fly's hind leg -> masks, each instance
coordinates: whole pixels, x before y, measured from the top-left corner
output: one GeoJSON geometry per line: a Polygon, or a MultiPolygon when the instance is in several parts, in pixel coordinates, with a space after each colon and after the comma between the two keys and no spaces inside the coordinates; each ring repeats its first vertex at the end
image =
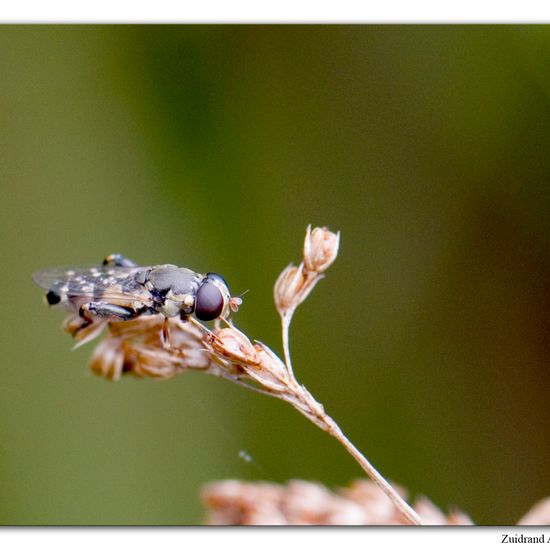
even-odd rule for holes
{"type": "Polygon", "coordinates": [[[65,324],[65,330],[71,334],[79,343],[77,347],[92,339],[99,334],[108,321],[125,321],[136,317],[137,313],[133,310],[112,304],[101,302],[89,302],[81,305],[79,309],[78,316],[74,316],[68,319],[65,324]]]}
{"type": "Polygon", "coordinates": [[[122,321],[129,320],[136,317],[136,313],[134,310],[124,307],[104,302],[88,302],[79,307],[79,315],[90,322],[93,322],[94,317],[109,318],[115,321],[122,321]]]}
{"type": "Polygon", "coordinates": [[[110,254],[105,257],[102,263],[103,266],[128,267],[136,267],[138,264],[126,257],[120,254],[110,254]]]}

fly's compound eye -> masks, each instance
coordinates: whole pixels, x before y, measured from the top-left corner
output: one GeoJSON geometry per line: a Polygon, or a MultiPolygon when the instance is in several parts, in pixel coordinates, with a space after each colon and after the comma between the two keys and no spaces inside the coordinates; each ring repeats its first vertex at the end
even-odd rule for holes
{"type": "Polygon", "coordinates": [[[195,306],[195,316],[202,321],[209,321],[218,318],[224,309],[224,298],[218,286],[212,282],[207,281],[201,285],[197,292],[195,306]]]}
{"type": "Polygon", "coordinates": [[[229,289],[228,285],[225,279],[220,275],[216,273],[210,272],[206,274],[206,280],[211,281],[217,281],[221,286],[226,288],[229,289]]]}

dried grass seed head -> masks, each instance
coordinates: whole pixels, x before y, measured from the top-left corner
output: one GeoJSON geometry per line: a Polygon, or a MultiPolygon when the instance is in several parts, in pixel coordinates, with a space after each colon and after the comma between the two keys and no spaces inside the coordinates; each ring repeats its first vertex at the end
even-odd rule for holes
{"type": "Polygon", "coordinates": [[[125,373],[131,373],[140,377],[149,377],[159,379],[168,379],[189,369],[200,370],[208,369],[212,364],[210,356],[206,351],[202,331],[191,323],[185,323],[177,319],[168,319],[171,349],[166,349],[161,335],[163,329],[164,317],[158,316],[143,317],[129,321],[108,323],[109,330],[106,338],[96,347],[90,362],[90,368],[94,373],[116,381],[125,373]]]}
{"type": "Polygon", "coordinates": [[[255,348],[249,339],[240,331],[235,328],[231,327],[222,329],[211,334],[207,339],[214,352],[224,358],[239,364],[249,366],[255,366],[259,364],[259,359],[255,348]]]}
{"type": "Polygon", "coordinates": [[[111,380],[115,381],[119,380],[122,375],[125,357],[120,338],[105,338],[95,349],[90,360],[89,366],[92,372],[111,380]]]}
{"type": "Polygon", "coordinates": [[[550,497],[548,497],[538,502],[531,508],[527,514],[522,517],[518,523],[518,525],[550,525],[550,497]]]}
{"type": "MultiPolygon", "coordinates": [[[[207,511],[207,523],[211,525],[344,525],[402,525],[407,524],[381,490],[371,481],[361,479],[353,482],[350,487],[337,489],[333,491],[318,483],[300,480],[292,480],[283,485],[265,482],[248,482],[236,480],[229,480],[209,483],[201,491],[202,501],[207,511]]],[[[472,525],[471,519],[465,514],[457,510],[446,515],[425,497],[419,497],[415,504],[415,509],[426,514],[427,524],[438,525],[472,525]]],[[[406,493],[400,488],[400,493],[406,493]]]]}
{"type": "Polygon", "coordinates": [[[290,265],[279,275],[274,288],[274,299],[277,310],[282,317],[291,316],[295,309],[305,300],[316,284],[323,276],[323,274],[334,261],[338,253],[340,234],[331,232],[327,227],[317,227],[312,230],[308,225],[303,250],[303,260],[299,266],[290,265]]]}
{"type": "Polygon", "coordinates": [[[304,243],[303,255],[304,261],[304,265],[307,271],[319,273],[324,273],[337,257],[339,247],[340,233],[333,233],[326,227],[315,227],[312,231],[310,226],[308,226],[304,243]]]}
{"type": "Polygon", "coordinates": [[[280,275],[277,280],[274,287],[274,299],[277,310],[281,316],[293,310],[299,305],[304,298],[303,293],[307,280],[306,276],[303,269],[303,263],[299,266],[289,265],[280,275]]]}

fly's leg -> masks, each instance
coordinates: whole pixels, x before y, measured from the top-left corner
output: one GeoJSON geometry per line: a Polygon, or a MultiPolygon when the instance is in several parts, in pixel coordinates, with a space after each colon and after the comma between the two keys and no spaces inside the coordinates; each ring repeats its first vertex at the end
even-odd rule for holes
{"type": "Polygon", "coordinates": [[[136,267],[138,264],[131,260],[120,254],[110,254],[104,258],[103,263],[102,261],[103,266],[128,267],[136,267]]]}
{"type": "Polygon", "coordinates": [[[180,348],[172,346],[170,335],[170,325],[169,318],[165,317],[160,335],[161,342],[164,349],[174,354],[177,354],[183,357],[184,353],[180,348]]]}
{"type": "Polygon", "coordinates": [[[120,320],[127,320],[132,318],[136,315],[134,311],[118,306],[111,304],[99,302],[89,302],[80,306],[77,316],[69,318],[65,324],[65,330],[71,334],[75,338],[80,339],[87,329],[94,330],[90,327],[95,321],[120,320]]]}
{"type": "Polygon", "coordinates": [[[137,312],[131,309],[104,302],[89,302],[81,305],[79,309],[79,315],[70,319],[64,328],[75,338],[82,341],[77,345],[80,345],[95,337],[101,330],[107,321],[123,321],[132,319],[139,315],[137,312]]]}
{"type": "Polygon", "coordinates": [[[78,339],[85,329],[92,325],[92,320],[85,318],[81,316],[72,316],[65,320],[64,326],[64,330],[71,334],[74,337],[78,339]]]}
{"type": "Polygon", "coordinates": [[[118,321],[125,321],[136,317],[136,313],[134,310],[120,306],[103,302],[89,302],[82,305],[79,310],[79,315],[90,323],[93,322],[94,317],[110,318],[111,320],[118,321]]]}
{"type": "Polygon", "coordinates": [[[93,322],[77,315],[68,318],[64,324],[64,330],[72,335],[78,342],[75,346],[75,348],[80,346],[88,342],[98,336],[105,327],[106,321],[104,320],[97,320],[93,322]]]}
{"type": "Polygon", "coordinates": [[[169,322],[167,317],[165,317],[164,320],[161,333],[161,341],[164,349],[170,349],[170,341],[169,326],[169,322]]]}

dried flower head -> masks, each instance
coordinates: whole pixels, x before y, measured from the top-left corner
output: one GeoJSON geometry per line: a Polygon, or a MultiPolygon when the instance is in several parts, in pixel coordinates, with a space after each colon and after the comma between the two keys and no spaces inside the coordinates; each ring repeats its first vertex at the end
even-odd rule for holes
{"type": "Polygon", "coordinates": [[[550,496],[538,502],[538,503],[533,506],[529,512],[522,517],[518,523],[518,525],[550,525],[550,496]]]}
{"type": "MultiPolygon", "coordinates": [[[[356,480],[349,487],[332,491],[320,484],[301,480],[291,480],[285,485],[263,482],[246,482],[235,480],[208,483],[201,491],[201,499],[207,510],[206,523],[213,525],[402,525],[406,522],[376,484],[366,480],[356,480]]],[[[414,507],[428,525],[471,525],[472,521],[465,513],[455,511],[446,515],[425,497],[418,497],[414,507]]],[[[398,489],[402,495],[406,496],[404,489],[398,489]]]]}
{"type": "Polygon", "coordinates": [[[302,264],[298,267],[290,264],[280,275],[277,280],[274,287],[274,297],[276,308],[281,315],[285,315],[288,312],[295,309],[305,298],[303,291],[307,280],[302,264]]]}
{"type": "Polygon", "coordinates": [[[249,366],[255,366],[259,364],[259,360],[257,355],[256,350],[248,338],[241,332],[231,327],[212,332],[208,338],[208,342],[211,346],[213,351],[224,358],[237,364],[249,366]]]}
{"type": "Polygon", "coordinates": [[[90,369],[96,374],[115,381],[119,380],[122,375],[125,356],[120,340],[115,338],[107,338],[96,347],[90,361],[90,369]]]}
{"type": "Polygon", "coordinates": [[[274,296],[276,307],[284,322],[290,325],[290,320],[295,310],[307,297],[322,277],[324,273],[337,257],[340,237],[338,233],[333,233],[325,227],[317,227],[312,230],[308,225],[303,250],[303,260],[299,266],[289,265],[281,274],[275,283],[274,296]]]}
{"type": "MultiPolygon", "coordinates": [[[[213,525],[404,525],[404,519],[376,484],[363,478],[352,482],[350,486],[332,491],[320,484],[301,480],[292,480],[283,485],[265,482],[246,482],[238,480],[227,480],[206,484],[201,491],[201,499],[206,509],[206,523],[213,525]]],[[[457,507],[445,513],[425,496],[418,496],[413,507],[427,525],[438,525],[461,526],[473,525],[472,519],[457,507]]],[[[536,503],[519,521],[517,525],[530,526],[550,525],[550,496],[536,503]]],[[[407,491],[400,487],[395,488],[404,499],[407,491]]]]}
{"type": "Polygon", "coordinates": [[[311,230],[311,226],[308,226],[303,250],[304,264],[306,270],[319,273],[324,273],[337,257],[339,247],[340,233],[333,233],[325,227],[321,228],[317,227],[311,230]]]}

